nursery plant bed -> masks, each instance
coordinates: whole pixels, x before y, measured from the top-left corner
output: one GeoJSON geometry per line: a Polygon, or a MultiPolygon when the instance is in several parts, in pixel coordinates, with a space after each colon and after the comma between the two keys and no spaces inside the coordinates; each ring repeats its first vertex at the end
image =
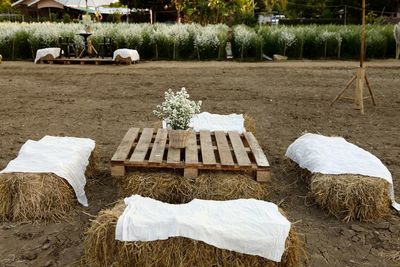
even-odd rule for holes
{"type": "Polygon", "coordinates": [[[129,168],[165,168],[184,169],[184,176],[194,178],[198,176],[198,170],[242,171],[252,171],[257,181],[264,182],[270,178],[270,168],[268,160],[255,137],[250,131],[240,135],[237,131],[230,131],[226,133],[221,131],[212,132],[208,131],[193,132],[190,134],[187,147],[182,149],[170,148],[168,140],[168,129],[143,128],[130,128],[124,137],[113,157],[111,161],[111,170],[112,176],[124,176],[129,168]]]}

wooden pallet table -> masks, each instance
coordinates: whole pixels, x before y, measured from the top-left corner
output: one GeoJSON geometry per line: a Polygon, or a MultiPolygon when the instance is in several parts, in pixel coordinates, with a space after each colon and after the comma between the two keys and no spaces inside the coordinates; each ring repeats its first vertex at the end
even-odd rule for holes
{"type": "Polygon", "coordinates": [[[108,64],[124,64],[129,65],[139,63],[136,61],[132,62],[129,60],[124,60],[124,59],[116,61],[112,60],[112,58],[76,58],[70,57],[72,58],[63,58],[47,59],[39,60],[39,63],[48,64],[67,64],[65,65],[74,64],[82,64],[80,65],[89,64],[101,65],[108,64]]]}
{"type": "Polygon", "coordinates": [[[128,168],[165,168],[184,169],[184,177],[196,178],[199,170],[252,171],[257,181],[264,182],[270,179],[270,168],[269,163],[258,142],[252,133],[248,132],[241,134],[235,131],[230,131],[227,133],[220,131],[213,132],[207,131],[193,132],[190,134],[187,147],[182,149],[170,148],[168,140],[168,129],[143,128],[130,128],[123,139],[112,158],[111,163],[111,172],[112,176],[124,176],[128,168]]]}

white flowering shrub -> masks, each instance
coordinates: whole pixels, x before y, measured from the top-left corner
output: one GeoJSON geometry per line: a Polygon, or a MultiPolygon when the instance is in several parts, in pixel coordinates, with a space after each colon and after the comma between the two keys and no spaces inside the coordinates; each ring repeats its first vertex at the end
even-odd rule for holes
{"type": "Polygon", "coordinates": [[[243,25],[239,25],[234,28],[234,37],[235,41],[240,47],[247,48],[256,37],[257,39],[257,35],[255,31],[251,28],[247,26],[243,25]]]}
{"type": "Polygon", "coordinates": [[[286,27],[283,28],[282,27],[280,32],[279,30],[278,39],[279,42],[283,48],[283,55],[286,55],[287,48],[291,47],[292,46],[296,43],[296,36],[294,32],[290,29],[286,27]]]}
{"type": "MultiPolygon", "coordinates": [[[[198,24],[180,24],[170,25],[159,23],[153,24],[143,23],[139,24],[117,23],[100,23],[92,22],[93,34],[90,38],[95,47],[102,42],[104,37],[110,37],[113,41],[116,48],[128,48],[137,49],[143,58],[158,58],[158,52],[163,59],[168,59],[180,57],[184,59],[195,57],[213,59],[220,58],[228,37],[228,26],[221,24],[202,26],[198,24]]],[[[261,26],[256,29],[243,25],[234,26],[232,45],[235,57],[243,57],[243,51],[254,56],[260,54],[257,48],[260,44],[262,53],[267,55],[287,53],[295,57],[319,58],[324,55],[353,58],[358,58],[360,50],[360,39],[361,27],[357,25],[317,25],[289,27],[285,26],[261,26]]],[[[77,34],[85,30],[84,22],[78,23],[25,23],[3,22],[0,25],[0,52],[5,59],[22,58],[32,58],[38,49],[57,45],[59,37],[68,37],[78,49],[83,49],[83,38],[77,34]]],[[[367,25],[366,38],[367,57],[393,57],[395,53],[395,44],[392,25],[367,25]]]]}
{"type": "Polygon", "coordinates": [[[198,49],[202,50],[203,49],[211,48],[214,49],[218,47],[219,43],[218,37],[216,32],[215,29],[214,29],[210,27],[206,27],[204,31],[202,29],[198,31],[197,32],[194,39],[194,46],[198,49]]]}
{"type": "Polygon", "coordinates": [[[199,113],[201,106],[202,102],[200,101],[196,102],[189,99],[189,95],[184,87],[181,90],[175,93],[170,89],[165,92],[165,100],[161,105],[157,105],[157,109],[153,111],[157,117],[166,121],[168,127],[175,129],[179,129],[184,130],[188,128],[190,120],[194,115],[199,113]]]}
{"type": "Polygon", "coordinates": [[[234,28],[234,32],[233,30],[235,44],[240,48],[240,56],[243,61],[244,50],[249,47],[250,47],[251,44],[255,44],[259,41],[259,37],[255,31],[254,29],[244,25],[239,25],[235,27],[234,28]]]}

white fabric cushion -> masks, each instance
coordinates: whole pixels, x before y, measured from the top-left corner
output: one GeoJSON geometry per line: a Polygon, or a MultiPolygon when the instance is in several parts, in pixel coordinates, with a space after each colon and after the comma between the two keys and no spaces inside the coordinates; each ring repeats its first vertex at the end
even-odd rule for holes
{"type": "Polygon", "coordinates": [[[196,199],[186,204],[168,204],[149,198],[134,195],[125,199],[126,208],[118,220],[116,228],[116,240],[125,241],[145,241],[164,240],[170,237],[184,237],[205,242],[216,247],[251,255],[257,255],[280,263],[285,248],[285,243],[290,230],[291,224],[279,211],[275,204],[253,199],[242,199],[226,201],[216,201],[196,199]]]}
{"type": "MultiPolygon", "coordinates": [[[[240,133],[246,132],[244,125],[244,118],[242,114],[232,114],[228,115],[212,114],[207,112],[203,112],[196,115],[190,120],[189,127],[193,128],[194,131],[208,130],[211,131],[225,131],[223,132],[232,131],[237,131],[240,133]]],[[[163,120],[163,128],[167,128],[166,122],[163,120]]]]}
{"type": "Polygon", "coordinates": [[[86,183],[85,172],[89,162],[90,155],[95,147],[95,141],[85,138],[46,136],[38,141],[29,140],[22,146],[16,159],[10,161],[6,168],[0,172],[1,173],[23,172],[32,173],[53,173],[65,179],[71,186],[74,190],[79,203],[88,207],[88,203],[84,188],[86,183]]]}

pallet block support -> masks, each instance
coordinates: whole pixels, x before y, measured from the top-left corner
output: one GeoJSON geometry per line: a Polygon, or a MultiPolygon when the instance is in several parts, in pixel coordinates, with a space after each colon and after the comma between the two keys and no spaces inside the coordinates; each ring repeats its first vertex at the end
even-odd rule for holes
{"type": "Polygon", "coordinates": [[[126,169],[124,165],[112,165],[111,168],[111,175],[114,177],[118,177],[125,176],[126,172],[126,169]]]}
{"type": "Polygon", "coordinates": [[[194,168],[185,168],[184,171],[184,176],[185,178],[194,179],[198,177],[198,169],[194,168]]]}
{"type": "Polygon", "coordinates": [[[262,170],[263,171],[258,170],[260,171],[254,171],[255,175],[255,178],[257,182],[269,182],[271,178],[271,174],[270,171],[264,170],[266,171],[262,170]]]}

